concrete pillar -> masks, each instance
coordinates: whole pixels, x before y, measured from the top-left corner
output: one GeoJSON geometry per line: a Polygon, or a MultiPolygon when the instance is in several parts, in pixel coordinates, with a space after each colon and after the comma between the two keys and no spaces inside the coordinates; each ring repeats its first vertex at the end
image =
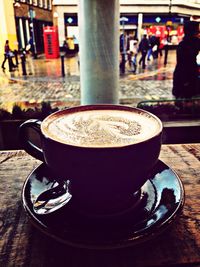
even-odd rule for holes
{"type": "Polygon", "coordinates": [[[92,104],[118,104],[119,80],[119,0],[79,0],[79,30],[80,34],[79,38],[80,50],[80,71],[81,93],[81,105],[92,104]]]}
{"type": "Polygon", "coordinates": [[[138,15],[138,26],[137,33],[137,37],[139,41],[141,40],[142,32],[143,17],[143,15],[144,14],[140,13],[138,15]]]}

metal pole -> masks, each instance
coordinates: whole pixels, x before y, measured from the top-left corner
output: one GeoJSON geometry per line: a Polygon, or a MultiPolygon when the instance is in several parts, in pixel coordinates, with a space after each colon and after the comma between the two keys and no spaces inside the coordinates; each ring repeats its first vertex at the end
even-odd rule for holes
{"type": "Polygon", "coordinates": [[[125,34],[125,22],[129,21],[127,20],[129,19],[125,17],[121,17],[123,18],[120,18],[120,20],[122,23],[123,39],[123,51],[121,55],[122,57],[121,72],[123,75],[125,72],[126,56],[126,49],[125,34]]]}
{"type": "MultiPolygon", "coordinates": [[[[164,63],[165,67],[167,65],[168,53],[169,49],[170,35],[170,29],[168,25],[167,27],[167,37],[166,44],[164,48],[165,52],[164,59],[164,63]]],[[[170,0],[169,3],[169,17],[171,17],[172,13],[171,15],[172,0],[170,0]]]]}
{"type": "Polygon", "coordinates": [[[62,77],[65,77],[65,69],[64,62],[65,54],[61,54],[61,65],[62,77]]]}
{"type": "Polygon", "coordinates": [[[17,67],[19,63],[18,60],[18,51],[16,50],[14,50],[14,53],[16,65],[17,67]]]}
{"type": "Polygon", "coordinates": [[[144,14],[140,13],[138,15],[138,21],[137,34],[138,42],[142,41],[141,40],[142,25],[143,23],[143,15],[144,14]]]}
{"type": "Polygon", "coordinates": [[[32,33],[33,41],[34,53],[34,57],[36,60],[37,56],[37,52],[35,40],[34,27],[33,21],[32,23],[32,33]]]}
{"type": "Polygon", "coordinates": [[[31,23],[30,27],[31,26],[32,33],[33,49],[33,55],[36,60],[37,58],[37,51],[35,39],[34,26],[34,19],[33,19],[35,15],[34,14],[34,9],[33,11],[30,7],[29,9],[29,14],[31,23]]]}
{"type": "Polygon", "coordinates": [[[25,77],[27,75],[26,68],[26,63],[25,54],[22,53],[21,56],[22,72],[22,73],[25,77]]]}
{"type": "Polygon", "coordinates": [[[79,0],[79,13],[80,51],[80,70],[81,92],[81,104],[99,104],[108,103],[106,104],[118,103],[119,81],[119,0],[109,0],[109,5],[107,0],[79,0]]]}
{"type": "Polygon", "coordinates": [[[12,67],[13,63],[12,65],[12,59],[9,55],[8,57],[8,62],[9,68],[9,72],[12,72],[13,70],[13,65],[12,67]]]}
{"type": "Polygon", "coordinates": [[[169,3],[169,14],[171,15],[172,2],[172,0],[170,0],[169,3]]]}

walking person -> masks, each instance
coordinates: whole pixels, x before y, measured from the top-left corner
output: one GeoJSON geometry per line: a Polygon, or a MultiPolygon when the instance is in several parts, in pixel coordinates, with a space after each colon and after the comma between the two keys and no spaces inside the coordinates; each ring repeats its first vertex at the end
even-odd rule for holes
{"type": "Polygon", "coordinates": [[[8,60],[9,67],[9,71],[12,71],[14,67],[16,67],[13,62],[12,59],[12,58],[14,55],[10,48],[9,44],[9,40],[6,40],[4,48],[4,59],[2,63],[1,67],[4,71],[6,69],[5,66],[6,60],[8,60]]]}
{"type": "Polygon", "coordinates": [[[148,35],[144,34],[142,39],[139,44],[139,47],[138,51],[141,52],[141,57],[139,61],[139,64],[143,63],[142,64],[142,69],[145,69],[146,65],[146,59],[147,53],[149,49],[150,45],[149,47],[149,42],[147,38],[147,36],[148,35]]]}
{"type": "Polygon", "coordinates": [[[177,63],[174,71],[173,78],[173,87],[172,91],[173,95],[177,98],[188,98],[192,97],[196,95],[200,95],[199,77],[197,60],[197,56],[200,50],[199,22],[195,21],[187,21],[184,26],[184,36],[183,40],[179,44],[177,50],[177,63]]]}
{"type": "Polygon", "coordinates": [[[29,53],[30,52],[33,57],[34,53],[34,50],[33,39],[34,38],[30,37],[29,41],[26,47],[26,52],[29,53]]]}
{"type": "Polygon", "coordinates": [[[61,51],[65,53],[65,55],[66,57],[69,51],[69,47],[68,44],[66,40],[64,40],[62,46],[61,51]]]}
{"type": "Polygon", "coordinates": [[[160,43],[158,53],[161,58],[163,55],[164,43],[164,39],[162,38],[160,38],[160,43]]]}
{"type": "Polygon", "coordinates": [[[162,51],[160,54],[160,36],[156,36],[156,48],[154,54],[155,52],[155,58],[158,58],[159,55],[162,56],[162,51]]]}
{"type": "Polygon", "coordinates": [[[147,56],[147,60],[149,61],[151,60],[151,56],[152,56],[154,60],[155,56],[154,53],[156,42],[156,36],[154,34],[150,33],[149,36],[149,40],[148,38],[149,42],[149,47],[147,56]]]}
{"type": "Polygon", "coordinates": [[[127,53],[130,72],[136,73],[137,67],[137,62],[138,46],[138,40],[136,39],[131,39],[129,43],[129,49],[131,50],[127,51],[127,53]]]}
{"type": "Polygon", "coordinates": [[[136,40],[134,40],[132,52],[133,52],[132,57],[132,61],[133,71],[132,69],[133,73],[136,73],[137,67],[137,62],[138,48],[138,41],[136,40]]]}

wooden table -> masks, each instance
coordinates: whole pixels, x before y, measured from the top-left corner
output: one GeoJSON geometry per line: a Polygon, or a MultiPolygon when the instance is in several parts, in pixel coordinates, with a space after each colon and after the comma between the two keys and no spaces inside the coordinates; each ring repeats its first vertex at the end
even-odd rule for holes
{"type": "Polygon", "coordinates": [[[185,189],[186,198],[184,207],[182,212],[175,222],[171,224],[170,228],[154,239],[136,246],[132,247],[114,250],[89,250],[70,247],[57,242],[51,239],[36,229],[30,222],[26,213],[23,208],[21,200],[21,189],[26,178],[33,168],[41,163],[28,155],[23,151],[1,151],[0,154],[0,267],[15,266],[33,267],[42,266],[60,266],[115,267],[123,267],[164,266],[168,267],[173,266],[200,266],[200,144],[183,144],[181,145],[163,145],[160,157],[163,161],[176,171],[183,182],[185,189]]]}

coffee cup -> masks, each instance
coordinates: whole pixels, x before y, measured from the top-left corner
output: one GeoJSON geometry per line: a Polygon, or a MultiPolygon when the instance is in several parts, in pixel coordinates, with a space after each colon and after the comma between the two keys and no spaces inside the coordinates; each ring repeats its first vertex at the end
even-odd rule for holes
{"type": "Polygon", "coordinates": [[[54,173],[58,182],[62,180],[70,180],[70,191],[76,207],[81,211],[99,215],[112,214],[122,211],[132,203],[135,195],[137,195],[140,189],[149,178],[150,172],[155,165],[158,159],[162,142],[162,133],[163,127],[161,121],[154,115],[146,111],[136,108],[118,105],[88,105],[74,107],[52,113],[42,121],[34,120],[29,120],[25,122],[20,126],[19,133],[20,140],[26,152],[38,159],[44,161],[49,168],[54,173]],[[27,129],[35,130],[39,134],[41,141],[41,147],[33,143],[27,133],[27,129]]]}

